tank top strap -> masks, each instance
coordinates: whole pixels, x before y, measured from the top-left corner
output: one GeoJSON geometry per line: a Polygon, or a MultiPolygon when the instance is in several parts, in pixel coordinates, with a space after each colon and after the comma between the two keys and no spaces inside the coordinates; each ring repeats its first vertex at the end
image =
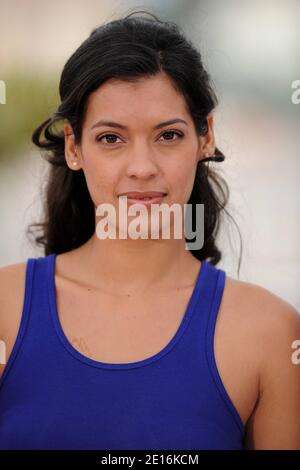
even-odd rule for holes
{"type": "Polygon", "coordinates": [[[55,344],[56,339],[49,308],[49,271],[53,254],[48,256],[35,258],[27,258],[25,270],[25,280],[22,311],[18,330],[14,344],[0,379],[0,390],[7,378],[11,374],[11,370],[15,373],[22,367],[26,368],[26,364],[41,366],[43,359],[43,345],[55,344]]]}
{"type": "Polygon", "coordinates": [[[185,338],[190,344],[189,350],[191,350],[192,343],[195,342],[203,347],[211,349],[210,343],[214,332],[214,328],[216,321],[222,297],[225,284],[226,274],[224,270],[216,267],[205,260],[202,260],[199,274],[187,309],[190,311],[190,324],[185,338]]]}
{"type": "Polygon", "coordinates": [[[25,333],[28,328],[30,309],[33,287],[33,279],[35,262],[35,258],[28,258],[26,262],[25,271],[25,281],[23,301],[22,307],[21,318],[18,330],[15,341],[8,359],[5,365],[4,371],[0,378],[0,390],[5,382],[20,349],[25,333]]]}
{"type": "Polygon", "coordinates": [[[28,262],[31,267],[28,272],[29,277],[33,277],[30,283],[31,288],[31,292],[29,292],[30,300],[30,315],[28,320],[30,325],[27,335],[29,336],[29,341],[36,345],[42,345],[44,340],[48,343],[56,340],[54,327],[50,312],[51,293],[49,283],[49,273],[51,273],[51,264],[53,261],[54,254],[50,254],[46,256],[35,258],[29,258],[28,262]]]}
{"type": "Polygon", "coordinates": [[[226,273],[223,269],[218,268],[207,261],[203,260],[193,293],[188,307],[189,317],[189,323],[185,333],[177,346],[176,355],[183,361],[190,371],[190,376],[200,375],[202,379],[203,390],[207,390],[207,394],[212,394],[212,384],[214,384],[215,390],[235,423],[238,432],[243,434],[243,424],[239,414],[226,389],[221,378],[216,362],[214,350],[214,343],[216,324],[223,296],[226,279],[226,273]]]}
{"type": "Polygon", "coordinates": [[[197,364],[201,364],[201,374],[204,380],[205,376],[208,383],[213,382],[219,395],[219,396],[233,420],[239,433],[243,434],[244,430],[244,426],[240,416],[225,387],[217,367],[214,349],[214,344],[216,325],[224,292],[226,281],[226,272],[222,269],[215,266],[204,260],[202,265],[203,269],[202,276],[198,285],[198,290],[195,309],[189,329],[185,339],[185,344],[182,344],[182,349],[188,351],[187,343],[189,346],[189,350],[191,354],[190,361],[195,370],[197,370],[197,364]]]}

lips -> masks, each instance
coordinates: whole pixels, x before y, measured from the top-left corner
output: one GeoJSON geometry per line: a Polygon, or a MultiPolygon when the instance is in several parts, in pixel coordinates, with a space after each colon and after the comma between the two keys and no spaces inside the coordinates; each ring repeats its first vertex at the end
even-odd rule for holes
{"type": "Polygon", "coordinates": [[[130,206],[134,204],[142,204],[147,207],[153,206],[151,205],[154,204],[161,204],[166,193],[158,191],[148,191],[142,192],[132,191],[130,192],[122,193],[118,196],[122,198],[121,199],[127,196],[127,204],[130,206]]]}
{"type": "Polygon", "coordinates": [[[160,198],[167,194],[166,193],[158,191],[137,192],[136,191],[132,192],[127,192],[119,194],[119,196],[127,196],[128,199],[141,200],[149,200],[153,198],[160,198]]]}

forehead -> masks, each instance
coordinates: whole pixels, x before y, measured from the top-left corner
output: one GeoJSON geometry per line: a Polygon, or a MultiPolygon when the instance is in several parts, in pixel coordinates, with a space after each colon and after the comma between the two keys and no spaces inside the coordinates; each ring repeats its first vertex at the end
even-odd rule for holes
{"type": "Polygon", "coordinates": [[[149,119],[153,125],[153,120],[166,119],[176,116],[188,120],[190,119],[188,109],[184,97],[180,92],[176,90],[170,78],[164,73],[160,73],[153,76],[139,78],[133,82],[116,79],[111,79],[106,82],[91,94],[88,99],[85,120],[86,125],[92,125],[97,119],[106,118],[120,122],[129,123],[131,120],[133,124],[149,119]]]}

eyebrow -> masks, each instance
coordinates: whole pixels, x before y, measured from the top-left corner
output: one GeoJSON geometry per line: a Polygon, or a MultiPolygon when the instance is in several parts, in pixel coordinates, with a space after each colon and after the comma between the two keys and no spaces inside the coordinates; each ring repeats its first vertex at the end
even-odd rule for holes
{"type": "MultiPolygon", "coordinates": [[[[128,130],[128,127],[122,124],[115,122],[111,121],[99,120],[91,127],[91,130],[97,127],[106,126],[118,128],[126,130],[128,130]]],[[[183,123],[187,125],[188,125],[187,122],[182,119],[178,118],[177,118],[162,122],[154,126],[153,129],[154,130],[173,124],[178,123],[183,123]]]]}

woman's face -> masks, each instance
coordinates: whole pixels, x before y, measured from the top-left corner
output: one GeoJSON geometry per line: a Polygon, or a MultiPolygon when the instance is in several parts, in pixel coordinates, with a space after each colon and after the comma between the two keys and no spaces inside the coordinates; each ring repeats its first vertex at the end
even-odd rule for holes
{"type": "Polygon", "coordinates": [[[167,74],[160,73],[150,78],[143,78],[134,83],[113,79],[106,82],[89,96],[82,132],[81,147],[75,146],[73,136],[66,136],[71,131],[66,122],[65,126],[67,163],[72,170],[82,168],[91,197],[96,207],[102,203],[111,203],[115,208],[118,217],[119,194],[128,191],[159,191],[167,193],[162,202],[169,204],[178,203],[182,206],[188,202],[193,186],[197,164],[207,151],[211,155],[214,151],[214,139],[212,127],[212,115],[208,118],[209,131],[206,136],[198,136],[183,96],[175,90],[167,74]],[[170,120],[179,121],[168,124],[161,124],[170,120]],[[75,168],[72,163],[75,159],[78,163],[75,168]]]}

